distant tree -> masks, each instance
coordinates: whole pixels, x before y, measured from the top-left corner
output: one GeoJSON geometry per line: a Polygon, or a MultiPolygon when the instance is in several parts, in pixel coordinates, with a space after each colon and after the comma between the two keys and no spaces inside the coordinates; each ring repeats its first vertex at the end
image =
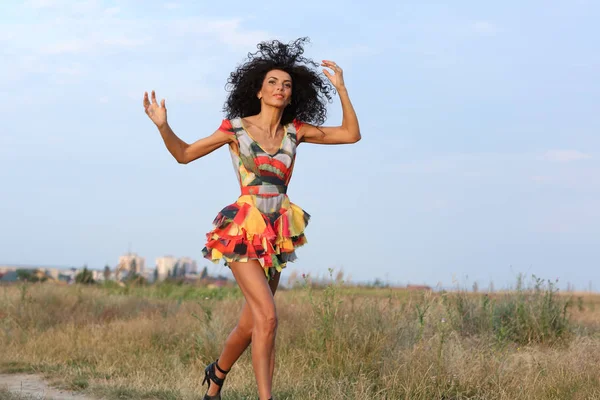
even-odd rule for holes
{"type": "Polygon", "coordinates": [[[86,265],[83,270],[79,273],[76,275],[75,280],[76,283],[84,284],[88,284],[88,285],[96,283],[95,282],[93,278],[93,274],[92,271],[88,270],[86,265]]]}
{"type": "Polygon", "coordinates": [[[158,268],[154,270],[154,281],[155,283],[158,282],[159,277],[158,272],[158,268]]]}
{"type": "Polygon", "coordinates": [[[107,281],[110,279],[111,273],[109,265],[106,265],[103,272],[104,280],[107,281]]]}
{"type": "Polygon", "coordinates": [[[134,257],[131,261],[130,268],[130,272],[137,273],[137,262],[135,258],[134,257]]]}
{"type": "Polygon", "coordinates": [[[25,270],[20,270],[20,269],[16,271],[16,273],[18,280],[25,281],[31,281],[32,276],[30,272],[25,270]]]}
{"type": "Polygon", "coordinates": [[[179,271],[179,263],[176,263],[173,269],[173,273],[172,277],[178,277],[179,271]]]}
{"type": "Polygon", "coordinates": [[[124,280],[125,283],[133,285],[145,285],[148,283],[146,278],[139,274],[134,272],[130,272],[124,280]]]}
{"type": "Polygon", "coordinates": [[[373,283],[372,286],[372,287],[379,288],[384,288],[388,286],[379,278],[376,278],[373,283]]]}
{"type": "Polygon", "coordinates": [[[47,280],[47,276],[43,276],[40,278],[35,272],[35,271],[19,269],[16,272],[18,280],[22,281],[33,282],[43,282],[47,280]]]}
{"type": "Polygon", "coordinates": [[[201,274],[200,278],[203,279],[207,277],[208,275],[208,271],[206,266],[205,266],[202,271],[201,274]]]}

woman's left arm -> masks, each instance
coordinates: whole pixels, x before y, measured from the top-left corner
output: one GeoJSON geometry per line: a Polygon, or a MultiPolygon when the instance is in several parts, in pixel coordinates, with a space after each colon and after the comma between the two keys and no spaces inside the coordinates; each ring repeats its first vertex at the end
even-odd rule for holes
{"type": "Polygon", "coordinates": [[[340,98],[342,107],[343,117],[341,126],[331,127],[315,126],[307,123],[303,124],[298,133],[299,137],[299,141],[308,143],[321,144],[348,144],[358,142],[361,138],[360,130],[357,116],[351,102],[343,80],[343,71],[337,64],[331,61],[324,60],[322,66],[330,68],[334,71],[333,75],[326,70],[322,70],[336,89],[340,98]]]}

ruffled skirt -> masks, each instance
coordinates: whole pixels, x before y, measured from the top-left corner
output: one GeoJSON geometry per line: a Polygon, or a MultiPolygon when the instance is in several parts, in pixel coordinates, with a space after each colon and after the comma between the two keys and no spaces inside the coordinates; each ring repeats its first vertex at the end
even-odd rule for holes
{"type": "Polygon", "coordinates": [[[296,205],[290,202],[287,196],[283,195],[279,210],[272,210],[268,213],[261,212],[256,203],[256,195],[243,195],[234,203],[221,210],[213,222],[213,230],[207,234],[207,242],[202,251],[205,258],[215,263],[223,259],[226,266],[230,262],[246,262],[252,260],[258,260],[265,272],[266,276],[270,278],[277,272],[281,272],[287,263],[296,260],[295,249],[307,243],[304,231],[310,219],[310,215],[296,205]]]}

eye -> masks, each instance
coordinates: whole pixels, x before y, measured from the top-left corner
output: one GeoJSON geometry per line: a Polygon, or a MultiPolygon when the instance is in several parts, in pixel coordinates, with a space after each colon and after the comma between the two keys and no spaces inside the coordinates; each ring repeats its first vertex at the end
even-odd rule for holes
{"type": "Polygon", "coordinates": [[[275,84],[275,80],[271,80],[267,82],[270,84],[275,84]]]}
{"type": "Polygon", "coordinates": [[[291,83],[286,83],[285,86],[287,88],[291,88],[292,87],[291,83]]]}

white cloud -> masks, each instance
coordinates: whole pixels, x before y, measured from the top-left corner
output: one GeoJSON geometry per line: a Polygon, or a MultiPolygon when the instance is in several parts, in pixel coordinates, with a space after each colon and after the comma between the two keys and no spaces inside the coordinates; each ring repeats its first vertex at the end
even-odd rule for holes
{"type": "MultiPolygon", "coordinates": [[[[129,92],[135,91],[137,102],[142,85],[152,85],[163,89],[164,95],[179,103],[195,103],[209,101],[222,94],[223,84],[214,82],[208,77],[217,73],[221,80],[228,78],[219,66],[226,62],[230,68],[232,52],[241,58],[246,52],[255,49],[256,43],[269,37],[266,32],[247,28],[245,18],[233,16],[227,18],[193,17],[178,17],[159,20],[143,17],[136,19],[124,18],[123,12],[113,16],[105,13],[107,7],[98,2],[85,1],[86,7],[99,6],[92,12],[81,14],[66,6],[58,19],[54,14],[63,9],[64,1],[36,3],[37,6],[56,6],[48,16],[35,24],[18,23],[8,26],[0,26],[0,37],[14,36],[16,40],[6,42],[6,51],[14,61],[7,65],[0,64],[0,85],[12,88],[32,86],[33,76],[48,83],[59,85],[76,85],[93,76],[103,76],[117,92],[110,101],[118,101],[129,92]],[[164,61],[174,53],[185,55],[169,62],[164,61]],[[157,43],[152,36],[154,32],[161,32],[160,39],[157,43]],[[128,62],[122,62],[124,52],[128,53],[128,62]],[[190,82],[189,73],[195,74],[194,82],[190,82]]],[[[30,10],[29,14],[39,12],[30,10]]],[[[120,5],[122,11],[126,5],[120,5]]]]}
{"type": "Polygon", "coordinates": [[[244,30],[241,25],[243,19],[239,18],[224,19],[220,20],[198,18],[174,19],[169,29],[180,35],[200,35],[208,38],[216,35],[218,40],[228,45],[233,48],[244,48],[253,47],[259,42],[268,39],[268,33],[264,31],[258,31],[244,30]]]}
{"type": "Polygon", "coordinates": [[[593,157],[591,155],[574,150],[549,150],[544,154],[543,159],[548,161],[557,162],[569,162],[590,159],[593,157]]]}
{"type": "Polygon", "coordinates": [[[261,30],[249,30],[244,27],[242,18],[213,19],[196,17],[190,18],[177,18],[162,22],[150,20],[125,20],[116,16],[108,18],[99,8],[98,13],[84,17],[63,17],[59,20],[39,24],[35,26],[19,26],[16,34],[0,30],[0,38],[18,37],[21,44],[15,50],[25,48],[22,44],[27,43],[27,47],[34,53],[53,56],[95,52],[106,49],[140,47],[152,41],[147,32],[154,30],[165,32],[161,37],[161,47],[152,46],[151,51],[181,46],[185,43],[182,38],[195,43],[196,47],[209,47],[220,43],[225,45],[225,49],[238,51],[241,49],[250,50],[259,42],[269,38],[269,34],[261,30]]]}
{"type": "Polygon", "coordinates": [[[81,53],[92,51],[96,51],[100,49],[113,48],[123,48],[136,47],[145,44],[145,40],[137,39],[122,38],[107,38],[103,39],[89,38],[85,40],[77,39],[60,42],[45,46],[41,50],[42,53],[49,55],[59,55],[81,53]]]}

